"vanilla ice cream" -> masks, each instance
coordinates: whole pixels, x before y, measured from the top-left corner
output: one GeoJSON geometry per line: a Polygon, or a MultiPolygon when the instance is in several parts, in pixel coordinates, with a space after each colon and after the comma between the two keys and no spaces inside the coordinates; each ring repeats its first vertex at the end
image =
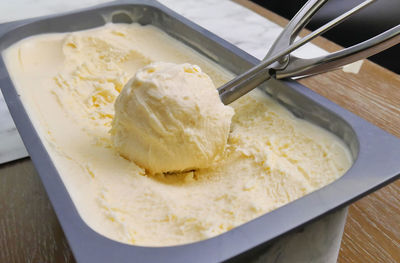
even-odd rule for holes
{"type": "MultiPolygon", "coordinates": [[[[234,76],[193,50],[152,26],[117,24],[108,24],[102,27],[79,32],[40,35],[21,40],[4,51],[3,56],[7,69],[29,115],[61,177],[82,219],[93,229],[106,237],[126,243],[147,246],[162,246],[182,244],[197,241],[220,234],[303,196],[332,182],[345,173],[352,163],[349,151],[337,137],[322,129],[296,117],[260,90],[255,90],[231,104],[235,114],[232,119],[227,145],[222,158],[210,167],[176,174],[151,174],[142,167],[147,165],[152,168],[153,163],[137,164],[121,156],[119,150],[115,148],[110,132],[114,116],[125,111],[114,113],[114,103],[123,88],[140,68],[159,61],[179,64],[188,63],[196,65],[209,77],[217,88],[234,76]]],[[[156,107],[154,115],[163,120],[163,124],[181,131],[168,121],[184,122],[186,117],[164,116],[162,109],[156,107]]],[[[152,117],[140,112],[134,117],[130,116],[136,125],[150,125],[152,117]]],[[[227,122],[217,128],[216,137],[208,135],[207,139],[222,141],[226,134],[227,122]]],[[[185,156],[181,159],[173,160],[173,166],[178,168],[180,160],[186,164],[179,167],[201,166],[192,163],[194,156],[185,156]]],[[[218,141],[221,148],[204,155],[202,162],[221,153],[223,146],[218,141]]],[[[165,144],[170,149],[158,147],[163,151],[180,148],[173,140],[168,139],[165,144]]],[[[162,160],[154,170],[162,171],[171,169],[162,160]]],[[[177,83],[174,91],[180,104],[184,97],[177,90],[182,83],[177,83]]],[[[152,127],[146,139],[152,138],[160,130],[152,127]]],[[[229,117],[233,111],[222,107],[224,113],[214,112],[229,117]]],[[[140,138],[130,138],[130,143],[141,143],[140,138]]],[[[194,142],[194,149],[207,142],[194,142]]],[[[129,136],[143,132],[129,130],[129,136]]],[[[136,92],[130,82],[128,92],[136,92]]],[[[165,105],[165,109],[174,109],[176,105],[165,105]]],[[[191,103],[187,110],[192,111],[195,104],[191,103]]],[[[210,124],[195,123],[203,128],[210,124]]],[[[204,122],[211,116],[206,112],[204,122]]],[[[129,111],[129,102],[123,105],[129,111]]],[[[114,139],[119,140],[119,135],[113,134],[114,139]]],[[[202,119],[204,114],[194,113],[202,119]]],[[[187,115],[187,122],[194,121],[187,115]]],[[[134,152],[133,145],[127,152],[134,152]]],[[[185,149],[187,155],[193,155],[185,149]]]]}
{"type": "Polygon", "coordinates": [[[113,145],[124,157],[133,161],[151,173],[176,172],[210,167],[223,157],[228,139],[231,121],[234,112],[232,108],[223,104],[219,98],[219,94],[210,78],[197,66],[189,64],[178,64],[158,62],[140,69],[126,85],[115,102],[115,114],[111,132],[113,145]]]}

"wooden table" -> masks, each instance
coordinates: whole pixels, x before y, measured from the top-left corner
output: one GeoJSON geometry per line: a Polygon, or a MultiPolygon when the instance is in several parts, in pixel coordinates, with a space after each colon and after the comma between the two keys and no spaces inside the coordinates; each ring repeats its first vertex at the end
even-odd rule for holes
{"type": "MultiPolygon", "coordinates": [[[[0,166],[0,262],[75,262],[61,228],[53,211],[40,181],[29,158],[0,166]]],[[[393,134],[400,137],[400,76],[389,71],[367,60],[363,65],[359,74],[345,73],[339,70],[300,80],[302,84],[317,92],[369,121],[393,134]]],[[[351,205],[346,225],[338,262],[400,262],[400,181],[397,181],[351,205]]],[[[283,26],[287,23],[287,20],[247,0],[234,0],[238,3],[283,26]]],[[[328,51],[337,51],[340,47],[325,39],[319,38],[313,42],[328,51]]]]}

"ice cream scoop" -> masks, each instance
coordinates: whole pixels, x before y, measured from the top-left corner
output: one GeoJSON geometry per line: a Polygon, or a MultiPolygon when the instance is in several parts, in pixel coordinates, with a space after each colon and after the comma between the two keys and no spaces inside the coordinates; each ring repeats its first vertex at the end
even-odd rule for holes
{"type": "Polygon", "coordinates": [[[400,43],[400,24],[384,32],[361,43],[349,47],[339,51],[322,56],[308,59],[303,59],[290,54],[294,51],[309,42],[313,39],[334,27],[377,0],[365,0],[358,5],[295,42],[296,37],[327,0],[309,0],[304,6],[292,19],[283,30],[272,46],[265,58],[258,64],[218,88],[221,99],[224,104],[229,104],[244,95],[272,77],[279,79],[290,77],[302,77],[321,73],[341,67],[376,54],[388,48],[400,43]]]}
{"type": "Polygon", "coordinates": [[[131,80],[126,84],[115,103],[115,115],[113,120],[111,132],[113,145],[122,156],[141,166],[151,173],[160,173],[185,171],[194,169],[210,167],[224,155],[230,128],[231,121],[234,111],[230,106],[225,106],[221,101],[218,93],[211,79],[197,66],[189,64],[178,64],[158,62],[149,65],[139,70],[131,80]]]}

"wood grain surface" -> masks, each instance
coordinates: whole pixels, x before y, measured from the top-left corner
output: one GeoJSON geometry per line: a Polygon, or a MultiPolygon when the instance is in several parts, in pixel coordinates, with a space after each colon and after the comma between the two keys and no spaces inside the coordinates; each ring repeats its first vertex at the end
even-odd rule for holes
{"type": "MultiPolygon", "coordinates": [[[[75,262],[64,236],[39,179],[29,158],[0,166],[0,262],[75,262]]],[[[300,80],[301,83],[358,115],[393,134],[400,137],[400,76],[393,73],[367,60],[363,65],[359,74],[345,73],[339,70],[300,80]]],[[[400,262],[400,181],[397,181],[351,205],[346,225],[338,261],[342,263],[346,262],[400,262]]],[[[287,20],[247,0],[236,0],[236,2],[283,26],[287,23],[287,20]]],[[[329,51],[337,50],[341,47],[323,38],[317,38],[314,43],[329,51]]]]}
{"type": "Polygon", "coordinates": [[[47,262],[75,262],[64,235],[38,176],[32,163],[28,157],[24,159],[1,165],[0,168],[0,263],[47,262]]]}

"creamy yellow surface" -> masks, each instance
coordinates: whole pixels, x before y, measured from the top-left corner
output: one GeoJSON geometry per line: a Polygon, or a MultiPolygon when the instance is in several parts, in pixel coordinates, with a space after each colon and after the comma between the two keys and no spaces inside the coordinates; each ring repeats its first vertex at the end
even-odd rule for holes
{"type": "Polygon", "coordinates": [[[234,111],[231,107],[223,104],[219,98],[219,94],[210,77],[197,66],[188,63],[180,64],[161,62],[156,62],[138,70],[134,77],[126,84],[114,103],[115,113],[110,132],[114,148],[123,156],[139,165],[151,173],[179,172],[211,167],[224,157],[230,130],[231,121],[234,111]]]}
{"type": "Polygon", "coordinates": [[[229,73],[152,26],[110,24],[93,30],[72,33],[39,35],[18,42],[3,53],[7,68],[30,116],[62,178],[81,216],[90,227],[107,237],[127,243],[148,246],[161,246],[187,243],[211,237],[220,234],[328,184],[344,174],[351,164],[350,154],[342,142],[328,132],[297,118],[257,89],[230,105],[235,109],[225,158],[212,168],[182,174],[156,175],[145,174],[144,169],[120,156],[112,146],[110,133],[111,123],[114,113],[114,101],[125,84],[139,68],[156,61],[197,64],[219,86],[232,77],[229,73]]]}

